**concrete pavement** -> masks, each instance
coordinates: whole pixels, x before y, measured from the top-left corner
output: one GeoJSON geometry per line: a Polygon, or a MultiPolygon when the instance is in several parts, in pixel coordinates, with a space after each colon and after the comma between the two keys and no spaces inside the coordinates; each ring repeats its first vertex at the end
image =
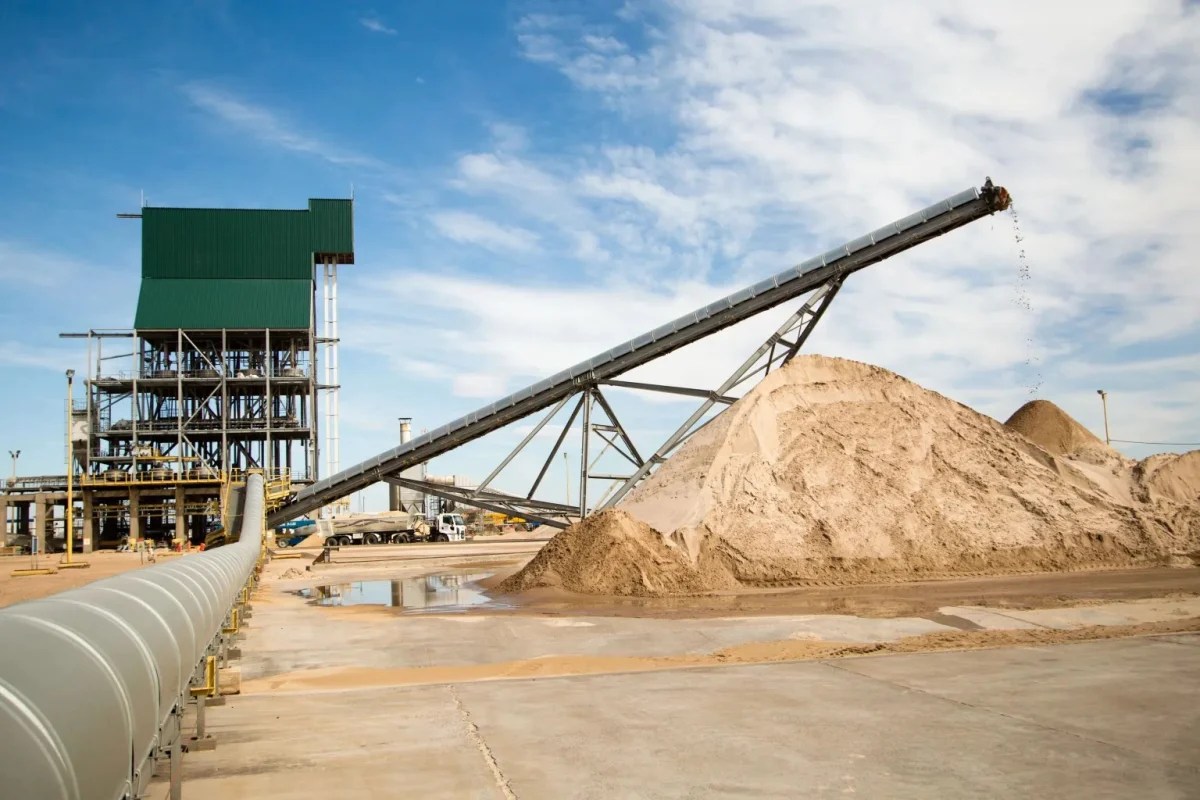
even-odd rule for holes
{"type": "Polygon", "coordinates": [[[1200,615],[1200,598],[1179,596],[1041,610],[947,605],[921,617],[866,618],[837,614],[669,618],[472,611],[466,613],[411,615],[375,607],[317,608],[289,591],[295,584],[269,577],[256,600],[238,662],[245,692],[207,715],[217,748],[184,757],[185,797],[206,798],[408,797],[494,798],[925,797],[1185,798],[1200,794],[1200,633],[1182,633],[1063,644],[864,656],[798,661],[711,666],[710,653],[761,643],[870,645],[925,634],[949,638],[1014,631],[1018,642],[1084,626],[1191,620],[1200,615]],[[588,668],[554,668],[555,659],[593,660],[588,668]],[[694,657],[686,669],[669,659],[694,657]],[[668,658],[648,666],[630,661],[668,658]]]}
{"type": "Polygon", "coordinates": [[[1190,634],[1026,648],[903,655],[748,666],[234,698],[210,718],[220,743],[214,752],[190,754],[185,760],[186,791],[195,798],[383,797],[398,796],[503,798],[928,797],[1182,798],[1200,796],[1200,636],[1190,634]]]}

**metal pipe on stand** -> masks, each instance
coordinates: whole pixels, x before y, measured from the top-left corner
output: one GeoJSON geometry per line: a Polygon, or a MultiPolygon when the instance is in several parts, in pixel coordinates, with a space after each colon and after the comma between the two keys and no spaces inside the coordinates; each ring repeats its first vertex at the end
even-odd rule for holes
{"type": "Polygon", "coordinates": [[[203,731],[205,706],[219,693],[218,660],[225,656],[242,621],[264,556],[264,476],[249,474],[242,495],[240,537],[236,543],[92,583],[85,587],[0,610],[0,784],[4,797],[74,800],[114,800],[143,797],[156,764],[170,768],[172,798],[180,798],[180,755],[185,748],[199,749],[213,742],[203,731]],[[187,703],[196,701],[197,735],[185,738],[181,720],[187,703]]]}

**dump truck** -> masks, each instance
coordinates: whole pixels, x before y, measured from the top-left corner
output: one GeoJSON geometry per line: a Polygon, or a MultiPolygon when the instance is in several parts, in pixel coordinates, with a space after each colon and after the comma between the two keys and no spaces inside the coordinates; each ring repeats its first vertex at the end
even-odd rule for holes
{"type": "Polygon", "coordinates": [[[319,520],[317,529],[325,538],[325,544],[333,546],[347,546],[361,544],[375,544],[386,543],[397,544],[423,541],[438,542],[463,541],[466,536],[466,526],[462,515],[450,513],[441,513],[429,520],[421,518],[411,518],[407,526],[399,530],[386,531],[372,530],[357,531],[351,530],[335,530],[332,520],[319,520]]]}

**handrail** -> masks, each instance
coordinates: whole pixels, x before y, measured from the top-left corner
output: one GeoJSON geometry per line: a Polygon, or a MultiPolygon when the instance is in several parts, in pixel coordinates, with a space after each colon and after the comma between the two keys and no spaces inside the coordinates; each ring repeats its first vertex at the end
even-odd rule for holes
{"type": "Polygon", "coordinates": [[[111,800],[140,796],[149,778],[154,758],[170,754],[175,765],[182,745],[179,722],[192,683],[203,684],[212,666],[211,658],[231,620],[234,627],[263,550],[264,482],[262,474],[247,475],[239,540],[233,544],[92,583],[84,587],[0,610],[0,787],[5,797],[74,800],[111,800]]]}

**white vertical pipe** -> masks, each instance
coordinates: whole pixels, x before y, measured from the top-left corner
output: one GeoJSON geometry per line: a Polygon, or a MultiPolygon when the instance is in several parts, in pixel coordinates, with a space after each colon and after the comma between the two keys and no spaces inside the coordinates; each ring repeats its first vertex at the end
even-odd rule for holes
{"type": "MultiPolygon", "coordinates": [[[[327,262],[322,262],[322,283],[323,299],[322,322],[322,338],[324,342],[325,359],[323,366],[325,387],[329,386],[331,382],[330,377],[331,371],[329,354],[330,324],[330,299],[329,266],[327,262]]],[[[330,438],[331,434],[329,425],[330,409],[329,388],[325,390],[324,407],[326,422],[325,472],[327,476],[334,474],[332,468],[332,449],[330,445],[330,438]]]]}
{"type": "Polygon", "coordinates": [[[330,315],[330,347],[327,361],[331,371],[330,389],[331,425],[331,456],[332,460],[330,474],[336,474],[340,468],[340,437],[339,422],[340,416],[339,363],[339,341],[337,299],[337,263],[330,263],[330,284],[331,288],[330,315]]]}

